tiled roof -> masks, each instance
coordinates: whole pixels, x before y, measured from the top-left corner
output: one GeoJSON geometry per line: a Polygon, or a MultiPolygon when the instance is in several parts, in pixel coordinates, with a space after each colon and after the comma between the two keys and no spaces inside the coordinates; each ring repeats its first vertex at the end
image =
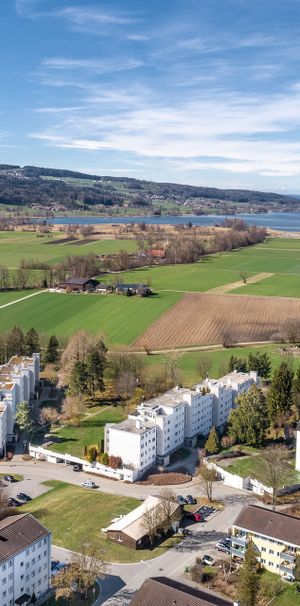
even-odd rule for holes
{"type": "Polygon", "coordinates": [[[158,577],[145,580],[143,584],[130,603],[130,606],[205,606],[232,606],[232,602],[223,599],[185,585],[164,577],[158,577]]]}
{"type": "Polygon", "coordinates": [[[286,514],[272,511],[272,510],[253,505],[248,505],[240,513],[234,523],[234,526],[281,541],[300,547],[300,519],[286,514]]]}
{"type": "Polygon", "coordinates": [[[27,548],[28,545],[48,535],[49,531],[30,514],[19,514],[21,515],[11,516],[0,521],[0,562],[3,562],[15,555],[17,553],[27,548]]]}

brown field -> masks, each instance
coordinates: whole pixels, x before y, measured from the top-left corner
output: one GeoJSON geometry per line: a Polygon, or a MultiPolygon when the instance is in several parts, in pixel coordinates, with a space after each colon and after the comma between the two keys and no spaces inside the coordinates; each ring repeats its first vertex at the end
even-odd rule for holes
{"type": "Polygon", "coordinates": [[[277,337],[286,321],[290,319],[300,318],[300,300],[283,297],[274,297],[188,293],[176,304],[160,318],[150,326],[146,332],[135,341],[134,347],[138,348],[146,346],[153,349],[212,344],[223,344],[225,335],[230,334],[232,341],[241,343],[266,341],[277,337]]]}

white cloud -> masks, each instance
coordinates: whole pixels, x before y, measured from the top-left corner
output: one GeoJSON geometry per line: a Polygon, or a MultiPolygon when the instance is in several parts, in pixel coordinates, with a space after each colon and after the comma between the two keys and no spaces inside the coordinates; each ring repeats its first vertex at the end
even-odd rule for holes
{"type": "Polygon", "coordinates": [[[54,57],[52,58],[44,59],[41,64],[48,68],[56,70],[87,70],[99,74],[103,74],[117,71],[130,70],[135,69],[143,65],[140,60],[127,58],[123,59],[107,59],[103,60],[99,59],[80,59],[60,57],[54,57]]]}

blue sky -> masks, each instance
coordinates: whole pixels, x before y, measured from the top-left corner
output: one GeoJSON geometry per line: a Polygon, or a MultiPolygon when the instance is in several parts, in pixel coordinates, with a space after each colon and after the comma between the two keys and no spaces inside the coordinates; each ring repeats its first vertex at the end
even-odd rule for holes
{"type": "Polygon", "coordinates": [[[0,127],[0,162],[52,166],[102,174],[131,176],[155,180],[227,187],[238,187],[300,193],[300,0],[110,0],[1,0],[0,23],[1,64],[0,127]]]}

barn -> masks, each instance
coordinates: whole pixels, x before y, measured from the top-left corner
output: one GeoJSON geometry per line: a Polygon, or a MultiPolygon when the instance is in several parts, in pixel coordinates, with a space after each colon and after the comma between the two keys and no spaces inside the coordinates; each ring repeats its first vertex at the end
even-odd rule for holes
{"type": "Polygon", "coordinates": [[[64,286],[65,290],[74,291],[79,291],[83,292],[87,291],[94,290],[98,284],[98,281],[91,278],[71,277],[65,280],[64,286]]]}

